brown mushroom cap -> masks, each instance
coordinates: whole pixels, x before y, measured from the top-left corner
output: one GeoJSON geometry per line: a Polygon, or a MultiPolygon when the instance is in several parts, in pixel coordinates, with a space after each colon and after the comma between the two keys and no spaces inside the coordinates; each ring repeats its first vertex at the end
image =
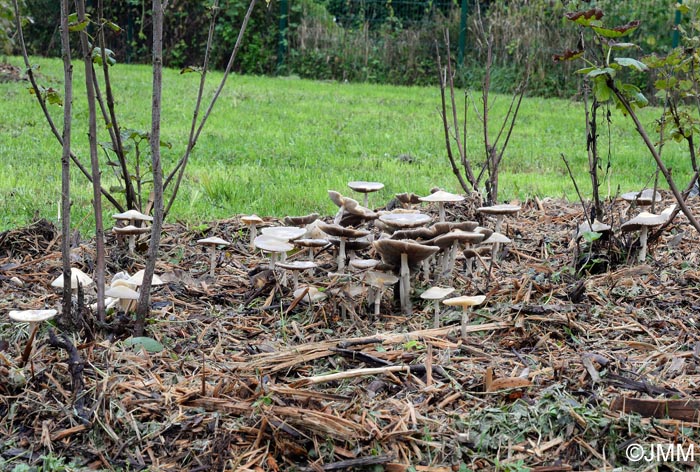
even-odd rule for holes
{"type": "Polygon", "coordinates": [[[515,214],[521,210],[521,206],[517,205],[507,204],[499,204],[497,205],[477,208],[477,211],[484,214],[497,215],[508,215],[515,214]]]}
{"type": "Polygon", "coordinates": [[[340,237],[347,238],[359,238],[364,237],[370,234],[370,232],[365,230],[355,229],[334,224],[330,224],[322,222],[319,222],[317,227],[330,236],[340,237]]]}
{"type": "Polygon", "coordinates": [[[402,203],[407,205],[410,204],[417,204],[421,203],[420,197],[417,195],[413,193],[402,193],[398,194],[395,194],[395,198],[401,202],[402,203]]]}
{"type": "Polygon", "coordinates": [[[320,247],[324,247],[330,243],[329,239],[315,238],[302,238],[296,239],[292,242],[295,246],[304,247],[313,247],[317,248],[320,247]]]}
{"type": "Polygon", "coordinates": [[[407,254],[409,269],[414,270],[421,261],[440,251],[440,248],[436,246],[429,246],[406,240],[381,239],[373,243],[374,248],[380,255],[383,262],[395,268],[401,267],[401,254],[407,254]]]}
{"type": "Polygon", "coordinates": [[[384,184],[378,182],[356,181],[352,181],[347,183],[348,187],[355,191],[362,193],[369,193],[374,192],[380,190],[384,188],[384,184]]]}
{"type": "Polygon", "coordinates": [[[354,258],[349,261],[350,266],[360,270],[376,268],[375,267],[380,264],[380,261],[373,259],[364,259],[354,258]]]}
{"type": "Polygon", "coordinates": [[[435,237],[437,235],[431,226],[431,228],[419,227],[419,228],[400,230],[393,232],[390,237],[392,239],[408,239],[418,241],[422,241],[429,240],[435,237]]]}
{"type": "Polygon", "coordinates": [[[419,200],[423,202],[459,202],[464,200],[464,197],[460,195],[454,194],[440,190],[439,190],[429,195],[424,197],[419,197],[419,200]]]}
{"type": "Polygon", "coordinates": [[[367,220],[375,219],[379,216],[377,213],[359,204],[356,200],[345,197],[345,210],[352,215],[358,216],[364,219],[369,219],[367,220]]]}
{"type": "Polygon", "coordinates": [[[630,203],[634,203],[640,206],[646,206],[650,205],[655,202],[659,202],[663,199],[660,194],[652,189],[645,189],[640,192],[628,192],[621,195],[620,197],[624,200],[630,203]]]}
{"type": "Polygon", "coordinates": [[[303,226],[311,223],[317,220],[320,214],[316,213],[312,213],[307,215],[301,216],[288,216],[284,217],[283,222],[284,220],[285,225],[292,226],[303,226]]]}
{"type": "Polygon", "coordinates": [[[480,242],[485,238],[484,234],[475,232],[470,232],[459,230],[454,230],[447,233],[440,235],[426,243],[437,246],[444,249],[452,245],[453,242],[458,241],[467,244],[474,244],[480,242]]]}
{"type": "Polygon", "coordinates": [[[343,207],[345,205],[345,201],[346,197],[343,196],[343,195],[336,191],[332,190],[328,190],[328,195],[331,200],[335,205],[339,207],[343,207]]]}
{"type": "Polygon", "coordinates": [[[219,237],[210,237],[203,239],[201,239],[197,240],[197,244],[203,245],[206,246],[221,246],[219,245],[227,246],[231,244],[231,243],[219,237]]]}
{"type": "Polygon", "coordinates": [[[494,244],[496,243],[507,244],[512,242],[511,239],[501,233],[494,232],[487,238],[481,241],[482,244],[494,244]]]}
{"type": "Polygon", "coordinates": [[[464,231],[474,231],[478,226],[478,222],[472,221],[464,221],[460,222],[437,222],[430,227],[435,231],[435,235],[447,233],[448,232],[457,229],[464,231]]]}
{"type": "Polygon", "coordinates": [[[264,222],[264,220],[257,215],[253,214],[252,215],[242,216],[240,219],[240,221],[248,226],[260,224],[264,222]]]}
{"type": "Polygon", "coordinates": [[[463,296],[451,298],[442,301],[442,303],[448,306],[459,306],[463,308],[467,307],[476,306],[482,304],[485,300],[487,296],[481,295],[477,296],[463,296]]]}

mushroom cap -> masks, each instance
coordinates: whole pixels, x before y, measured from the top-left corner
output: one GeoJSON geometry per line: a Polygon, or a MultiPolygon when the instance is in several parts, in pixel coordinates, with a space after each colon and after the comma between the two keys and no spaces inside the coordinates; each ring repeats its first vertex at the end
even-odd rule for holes
{"type": "MultiPolygon", "coordinates": [[[[360,251],[365,249],[369,247],[374,239],[369,236],[356,239],[350,239],[345,241],[345,247],[346,251],[360,251]]],[[[340,246],[340,238],[329,238],[329,242],[335,246],[340,246]]]]}
{"type": "Polygon", "coordinates": [[[421,202],[419,196],[413,193],[411,193],[403,192],[405,193],[395,194],[395,198],[404,204],[417,204],[421,202]]]}
{"type": "Polygon", "coordinates": [[[645,189],[640,192],[637,191],[624,193],[620,197],[624,200],[630,203],[634,203],[640,206],[645,206],[650,205],[654,202],[659,202],[663,199],[660,194],[652,189],[645,189]]]}
{"type": "Polygon", "coordinates": [[[328,190],[328,195],[331,200],[335,205],[339,207],[343,207],[345,204],[346,197],[343,196],[343,195],[336,191],[332,190],[328,190]]]}
{"type": "Polygon", "coordinates": [[[292,270],[301,271],[310,269],[318,267],[317,263],[310,261],[302,261],[291,261],[277,262],[275,266],[288,270],[292,270]]]}
{"type": "Polygon", "coordinates": [[[369,271],[365,274],[364,281],[371,286],[380,288],[396,284],[399,280],[399,278],[393,274],[385,272],[377,271],[369,271]]]}
{"type": "Polygon", "coordinates": [[[283,222],[284,220],[285,225],[292,226],[303,226],[311,223],[317,220],[320,214],[316,213],[312,213],[307,215],[301,216],[288,216],[284,217],[283,222]]]}
{"type": "Polygon", "coordinates": [[[349,213],[353,215],[358,216],[364,219],[376,219],[379,215],[375,212],[370,209],[363,206],[359,204],[356,200],[345,197],[345,210],[349,213]]]}
{"type": "Polygon", "coordinates": [[[418,241],[422,241],[429,240],[435,237],[436,234],[433,227],[429,228],[423,227],[418,227],[418,228],[399,230],[393,232],[390,237],[392,239],[408,239],[418,241]]]}
{"type": "Polygon", "coordinates": [[[466,248],[462,251],[465,258],[472,258],[477,256],[481,256],[490,254],[492,247],[489,245],[486,246],[466,248]]]}
{"type": "Polygon", "coordinates": [[[460,195],[454,194],[440,190],[439,190],[429,195],[424,197],[419,197],[419,200],[423,202],[459,202],[464,200],[465,198],[460,195]]]}
{"type": "Polygon", "coordinates": [[[139,298],[140,294],[134,290],[124,285],[116,285],[111,287],[105,291],[105,295],[111,297],[121,299],[131,300],[135,300],[139,298]]]}
{"type": "Polygon", "coordinates": [[[473,230],[473,231],[481,233],[485,235],[485,238],[487,238],[491,236],[494,232],[492,229],[479,226],[473,230]]]}
{"type": "Polygon", "coordinates": [[[435,235],[447,233],[448,232],[457,229],[465,231],[475,231],[478,226],[478,222],[472,221],[463,221],[459,222],[437,222],[430,227],[434,232],[435,230],[435,235]]]}
{"type": "Polygon", "coordinates": [[[364,269],[371,269],[377,266],[381,262],[375,259],[364,259],[354,258],[349,261],[349,265],[354,268],[363,270],[364,269]]]}
{"type": "Polygon", "coordinates": [[[512,242],[511,239],[501,233],[494,232],[487,238],[480,242],[483,244],[491,244],[498,243],[507,244],[512,242]]]}
{"type": "Polygon", "coordinates": [[[357,181],[352,181],[347,183],[348,187],[355,191],[362,193],[369,193],[374,192],[380,190],[384,188],[384,184],[379,182],[357,181]]]}
{"type": "Polygon", "coordinates": [[[455,240],[461,243],[471,244],[480,242],[484,239],[485,235],[481,233],[458,230],[454,230],[447,233],[442,234],[427,242],[426,243],[437,246],[443,249],[452,245],[455,240]]]}
{"type": "Polygon", "coordinates": [[[451,298],[442,301],[442,303],[448,306],[460,306],[464,308],[467,307],[476,306],[482,304],[485,300],[487,296],[481,295],[477,296],[463,296],[451,298]]]}
{"type": "Polygon", "coordinates": [[[644,227],[649,227],[658,226],[664,223],[669,219],[667,214],[658,215],[643,211],[633,218],[622,224],[620,228],[621,232],[629,232],[638,230],[644,227]]]}
{"type": "Polygon", "coordinates": [[[8,313],[9,316],[12,320],[20,322],[28,322],[32,323],[44,321],[48,320],[54,317],[59,312],[55,309],[31,309],[29,310],[13,310],[8,313]]]}
{"type": "Polygon", "coordinates": [[[398,228],[413,228],[422,226],[432,221],[432,217],[429,215],[421,213],[385,213],[378,217],[380,221],[391,227],[398,228]]]}
{"type": "Polygon", "coordinates": [[[282,240],[286,241],[290,241],[305,235],[307,229],[293,226],[281,226],[279,227],[270,227],[264,228],[260,231],[263,235],[282,240]]]}
{"type": "Polygon", "coordinates": [[[477,208],[477,211],[484,214],[497,215],[508,215],[517,213],[521,210],[521,206],[517,205],[507,204],[492,205],[494,206],[481,207],[477,208]]]}
{"type": "Polygon", "coordinates": [[[258,215],[253,214],[251,215],[242,216],[240,219],[241,222],[249,226],[254,225],[260,224],[264,222],[263,219],[258,216],[258,215]]]}
{"type": "Polygon", "coordinates": [[[112,228],[112,231],[118,234],[127,235],[134,235],[143,234],[151,232],[151,227],[137,227],[133,225],[125,225],[127,226],[120,227],[116,226],[112,228]]]}
{"type": "MultiPolygon", "coordinates": [[[[71,268],[71,289],[77,289],[79,285],[86,287],[92,285],[94,282],[89,276],[79,269],[75,268],[71,268]]],[[[63,274],[60,274],[55,280],[51,282],[51,286],[58,288],[63,288],[64,286],[63,274]]]]}
{"type": "MultiPolygon", "coordinates": [[[[143,279],[145,272],[145,268],[137,272],[128,279],[127,278],[127,283],[131,284],[135,286],[141,286],[143,283],[143,279]]],[[[163,285],[164,283],[160,277],[155,274],[153,274],[151,285],[153,286],[158,285],[163,285]]]]}
{"type": "Polygon", "coordinates": [[[423,260],[440,251],[440,248],[436,246],[429,246],[406,240],[381,239],[373,243],[374,248],[381,256],[383,262],[395,268],[400,267],[402,254],[407,254],[409,267],[410,269],[414,269],[423,260]]]}
{"type": "Polygon", "coordinates": [[[295,247],[289,241],[280,239],[267,235],[262,235],[254,238],[254,246],[257,248],[267,252],[272,252],[277,253],[286,252],[291,250],[295,247]]]}
{"type": "Polygon", "coordinates": [[[201,239],[197,240],[197,244],[208,246],[215,246],[222,245],[227,246],[231,244],[231,243],[219,237],[213,236],[214,237],[210,237],[203,239],[201,239]]]}
{"type": "Polygon", "coordinates": [[[324,247],[330,243],[327,239],[319,238],[299,238],[301,239],[296,239],[292,242],[295,246],[304,247],[324,247]]]}
{"type": "Polygon", "coordinates": [[[433,286],[422,293],[420,296],[422,299],[433,300],[439,300],[445,297],[455,291],[455,288],[451,287],[445,287],[433,286]]]}
{"type": "Polygon", "coordinates": [[[345,238],[359,238],[364,237],[370,234],[370,232],[366,230],[354,229],[349,227],[345,227],[335,224],[330,224],[322,222],[319,222],[317,227],[330,236],[345,238]]]}
{"type": "MultiPolygon", "coordinates": [[[[318,302],[323,300],[327,297],[326,293],[321,291],[317,288],[309,285],[307,294],[300,300],[307,303],[314,302],[318,302]]],[[[301,287],[293,292],[293,296],[296,298],[300,296],[308,287],[301,287]]]]}
{"type": "Polygon", "coordinates": [[[607,232],[611,230],[611,226],[594,219],[591,225],[587,220],[579,226],[576,236],[577,240],[581,238],[585,233],[591,232],[602,233],[607,232]]]}
{"type": "Polygon", "coordinates": [[[150,216],[133,209],[120,213],[112,215],[112,218],[119,220],[140,221],[153,221],[153,217],[150,216]]]}

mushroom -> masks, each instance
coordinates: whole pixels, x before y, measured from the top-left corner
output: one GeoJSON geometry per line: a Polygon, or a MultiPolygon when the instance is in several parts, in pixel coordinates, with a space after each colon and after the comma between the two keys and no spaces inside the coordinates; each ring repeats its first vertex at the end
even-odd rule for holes
{"type": "Polygon", "coordinates": [[[197,240],[197,244],[202,245],[207,247],[209,253],[210,259],[210,270],[209,275],[213,278],[215,274],[216,258],[216,246],[229,246],[231,243],[219,237],[207,237],[209,238],[201,239],[197,240]]]}
{"type": "Polygon", "coordinates": [[[135,246],[136,236],[141,234],[150,233],[151,229],[148,227],[138,227],[130,224],[123,227],[116,226],[112,228],[113,232],[119,235],[123,235],[128,237],[128,254],[133,255],[135,250],[135,246]]]}
{"type": "Polygon", "coordinates": [[[327,298],[326,293],[321,291],[316,287],[312,286],[305,286],[297,288],[293,293],[294,298],[300,297],[306,291],[301,300],[302,301],[308,303],[313,303],[322,301],[327,298]]]}
{"type": "Polygon", "coordinates": [[[374,269],[381,261],[374,259],[366,259],[354,258],[349,260],[349,266],[360,270],[374,269]]]}
{"type": "Polygon", "coordinates": [[[443,300],[442,303],[448,306],[458,306],[462,307],[462,312],[460,328],[462,340],[466,341],[466,328],[469,321],[469,311],[472,306],[476,306],[482,304],[485,300],[486,296],[480,295],[478,296],[462,296],[443,300]]]}
{"type": "Polygon", "coordinates": [[[296,290],[298,287],[298,272],[306,270],[316,268],[317,264],[311,261],[292,261],[286,262],[278,262],[276,266],[283,269],[292,271],[293,275],[293,290],[296,290]]]}
{"type": "Polygon", "coordinates": [[[611,231],[611,226],[607,224],[601,222],[596,219],[594,219],[592,223],[586,221],[578,227],[575,240],[577,241],[587,233],[593,232],[598,233],[605,233],[611,231]]]}
{"type": "Polygon", "coordinates": [[[420,197],[419,200],[423,202],[437,202],[439,211],[439,222],[445,222],[445,202],[459,202],[464,200],[463,196],[454,194],[440,190],[425,197],[420,197]]]}
{"type": "Polygon", "coordinates": [[[111,215],[113,216],[111,217],[119,221],[128,221],[130,225],[135,225],[135,222],[152,222],[154,218],[150,216],[133,209],[132,209],[125,212],[111,215]]]}
{"type": "Polygon", "coordinates": [[[423,226],[432,221],[432,217],[429,215],[417,212],[392,212],[379,215],[379,221],[385,224],[391,232],[402,229],[408,229],[423,226]]]}
{"type": "Polygon", "coordinates": [[[127,286],[127,282],[121,281],[124,283],[113,283],[109,289],[105,291],[105,295],[117,300],[120,307],[126,312],[131,311],[134,300],[138,299],[140,295],[137,291],[127,286]]]}
{"type": "Polygon", "coordinates": [[[500,232],[503,220],[506,215],[510,215],[517,214],[521,209],[520,205],[504,204],[490,206],[477,208],[477,211],[483,214],[492,215],[496,216],[496,221],[494,229],[495,232],[500,232]]]}
{"type": "Polygon", "coordinates": [[[661,225],[667,221],[669,216],[668,214],[657,215],[644,211],[635,217],[622,224],[620,228],[622,232],[628,232],[640,230],[640,235],[639,239],[640,243],[640,249],[638,257],[638,262],[645,262],[647,251],[647,240],[649,228],[661,225]]]}
{"type": "Polygon", "coordinates": [[[444,287],[434,286],[423,292],[420,296],[423,299],[428,300],[432,300],[434,304],[434,317],[433,328],[439,328],[440,301],[455,290],[453,287],[444,287]]]}
{"type": "MultiPolygon", "coordinates": [[[[94,282],[89,276],[79,269],[75,268],[71,268],[71,290],[73,294],[76,294],[80,286],[81,287],[86,287],[92,285],[94,282]]],[[[64,282],[63,273],[51,282],[51,286],[58,288],[64,288],[64,282]]]]}
{"type": "Polygon", "coordinates": [[[362,206],[355,200],[349,197],[346,197],[336,191],[330,190],[328,192],[329,197],[334,204],[340,208],[334,217],[333,223],[338,225],[347,226],[351,226],[360,223],[364,220],[376,219],[378,214],[362,206]],[[348,218],[344,215],[348,213],[348,218]]]}
{"type": "Polygon", "coordinates": [[[286,257],[286,252],[291,250],[295,247],[290,242],[269,236],[265,235],[262,235],[255,238],[254,242],[254,246],[262,251],[270,253],[270,270],[274,269],[278,257],[282,258],[284,254],[286,257]]]}
{"type": "Polygon", "coordinates": [[[319,222],[318,226],[322,231],[330,236],[334,236],[339,238],[339,249],[337,259],[338,272],[342,273],[345,267],[346,259],[346,242],[350,239],[357,239],[367,236],[371,233],[365,230],[361,230],[345,227],[335,224],[330,224],[319,222]]]}
{"type": "Polygon", "coordinates": [[[381,239],[373,243],[375,249],[381,256],[383,262],[395,268],[399,267],[401,305],[403,312],[410,315],[412,311],[409,294],[410,290],[410,273],[411,269],[415,269],[423,260],[438,252],[440,248],[436,246],[428,246],[407,240],[381,239]]]}
{"type": "Polygon", "coordinates": [[[279,226],[275,227],[268,227],[261,230],[262,235],[274,238],[281,240],[288,241],[288,242],[301,237],[305,235],[307,229],[294,226],[279,226]]]}
{"type": "Polygon", "coordinates": [[[29,337],[21,358],[21,364],[24,365],[29,358],[36,333],[38,330],[39,323],[53,318],[57,314],[57,310],[53,309],[32,309],[28,310],[14,310],[9,312],[8,314],[11,319],[15,321],[28,323],[31,329],[29,337]]]}
{"type": "Polygon", "coordinates": [[[300,238],[295,240],[291,242],[296,246],[304,248],[308,248],[308,258],[310,261],[314,259],[314,248],[319,248],[327,246],[331,242],[326,239],[320,238],[300,238]]]}
{"type": "Polygon", "coordinates": [[[263,223],[263,219],[253,213],[252,215],[248,215],[240,217],[240,221],[246,225],[249,229],[249,237],[250,247],[251,251],[255,249],[254,241],[257,236],[257,226],[263,223]]]}
{"type": "Polygon", "coordinates": [[[309,224],[317,220],[320,214],[317,213],[312,213],[307,215],[301,216],[285,216],[283,220],[286,226],[296,226],[301,227],[309,224]]]}
{"type": "Polygon", "coordinates": [[[489,244],[492,246],[491,253],[493,258],[498,259],[498,255],[500,244],[508,244],[512,242],[510,238],[498,232],[495,232],[482,241],[482,244],[489,244]]]}
{"type": "Polygon", "coordinates": [[[652,189],[644,189],[641,191],[636,191],[624,193],[620,197],[629,204],[628,211],[628,217],[634,206],[647,207],[655,203],[661,202],[662,198],[660,194],[652,189]]]}
{"type": "Polygon", "coordinates": [[[347,183],[348,187],[357,192],[364,194],[364,198],[363,205],[368,208],[368,195],[369,193],[378,191],[384,188],[384,184],[378,182],[356,181],[352,181],[347,183]]]}
{"type": "MultiPolygon", "coordinates": [[[[140,287],[143,283],[143,278],[145,273],[144,269],[138,271],[133,275],[126,280],[127,283],[133,285],[131,286],[140,287]]],[[[151,284],[152,286],[163,285],[164,283],[160,277],[153,273],[151,284]]]]}
{"type": "Polygon", "coordinates": [[[380,312],[381,300],[384,291],[386,287],[396,284],[399,280],[399,278],[392,274],[384,272],[374,271],[368,271],[365,275],[364,280],[367,284],[375,288],[376,292],[374,299],[374,314],[375,318],[379,316],[380,312]]]}
{"type": "Polygon", "coordinates": [[[453,270],[458,248],[460,243],[469,244],[478,243],[484,239],[484,234],[476,232],[458,230],[454,230],[447,233],[440,235],[433,239],[425,243],[430,244],[440,247],[444,253],[443,257],[442,272],[441,276],[446,277],[450,275],[453,270]]]}

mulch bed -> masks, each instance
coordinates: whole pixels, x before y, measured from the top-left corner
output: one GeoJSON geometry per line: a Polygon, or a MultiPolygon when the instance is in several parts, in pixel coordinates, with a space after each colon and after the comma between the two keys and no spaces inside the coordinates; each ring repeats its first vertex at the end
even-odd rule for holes
{"type": "MultiPolygon", "coordinates": [[[[386,296],[378,319],[366,291],[349,295],[344,277],[335,276],[334,250],[323,250],[316,258],[320,268],[302,273],[301,280],[325,289],[328,299],[308,306],[281,283],[280,273],[267,270],[267,259],[249,249],[246,226],[236,217],[193,230],[177,223],[165,226],[157,272],[167,283],[153,289],[153,309],[146,333],[166,347],[157,353],[123,341],[130,336],[130,319],[120,313],[109,316],[110,327],[74,334],[41,328],[28,365],[18,363],[28,335],[27,326],[0,319],[0,470],[11,470],[17,464],[40,465],[42,456],[62,457],[77,468],[113,470],[249,470],[264,471],[291,470],[524,470],[545,471],[633,469],[649,464],[628,462],[624,451],[632,444],[670,443],[693,444],[697,441],[697,407],[700,378],[698,237],[681,214],[654,244],[645,263],[635,261],[634,237],[619,235],[597,244],[592,252],[571,242],[576,223],[584,220],[580,205],[550,199],[527,202],[517,217],[505,219],[506,233],[514,240],[503,259],[491,265],[488,258],[467,277],[459,264],[450,280],[458,295],[487,295],[486,304],[474,311],[466,340],[460,339],[460,312],[444,307],[440,328],[432,328],[433,308],[414,295],[412,317],[402,315],[395,301],[386,296]],[[234,243],[219,255],[215,279],[208,277],[208,254],[194,241],[214,234],[234,243]]],[[[60,306],[60,295],[48,285],[61,271],[60,232],[46,220],[0,234],[0,311],[60,306]]],[[[132,273],[144,266],[142,253],[129,257],[124,242],[107,235],[108,278],[122,269],[132,273]]],[[[76,235],[71,264],[91,274],[94,261],[94,245],[76,235]]],[[[450,220],[476,219],[489,226],[469,205],[453,205],[447,209],[450,220]]],[[[616,227],[627,218],[627,203],[615,201],[607,208],[616,227]]],[[[700,213],[700,201],[688,200],[696,215],[700,213]]],[[[362,273],[349,271],[351,280],[361,283],[362,273]]],[[[668,194],[657,211],[673,202],[668,194]]],[[[87,304],[94,302],[94,294],[86,289],[87,304]]],[[[267,226],[282,222],[266,217],[267,226]]],[[[419,279],[417,293],[427,288],[419,279]]],[[[696,465],[674,463],[677,469],[696,465]]]]}

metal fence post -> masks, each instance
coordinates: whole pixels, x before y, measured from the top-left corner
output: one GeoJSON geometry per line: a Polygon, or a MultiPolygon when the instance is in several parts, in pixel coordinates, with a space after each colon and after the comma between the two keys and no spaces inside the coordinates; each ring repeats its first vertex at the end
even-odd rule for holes
{"type": "MultiPolygon", "coordinates": [[[[672,39],[672,47],[675,48],[679,45],[679,32],[677,28],[677,27],[680,23],[681,19],[681,14],[680,10],[677,9],[675,13],[675,17],[674,22],[675,27],[673,32],[672,39]]],[[[678,0],[678,4],[682,4],[682,0],[678,0]]]]}
{"type": "Polygon", "coordinates": [[[461,7],[460,28],[459,32],[458,53],[458,61],[457,65],[460,66],[462,65],[464,58],[464,53],[466,44],[467,16],[467,4],[468,0],[461,0],[461,7]]]}

